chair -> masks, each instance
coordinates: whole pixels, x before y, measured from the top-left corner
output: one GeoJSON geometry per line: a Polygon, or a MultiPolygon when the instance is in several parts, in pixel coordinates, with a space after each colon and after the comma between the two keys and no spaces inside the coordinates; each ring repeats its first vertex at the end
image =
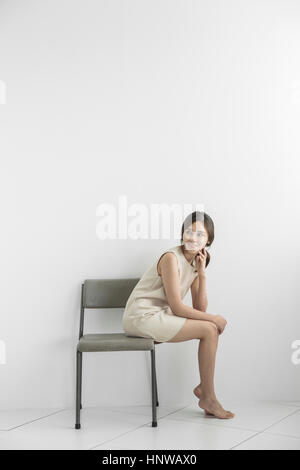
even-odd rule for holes
{"type": "Polygon", "coordinates": [[[80,316],[79,339],[76,350],[76,418],[75,429],[81,429],[80,418],[80,410],[82,407],[82,352],[132,351],[151,351],[151,357],[152,412],[152,427],[157,427],[156,406],[159,406],[158,399],[155,360],[155,344],[160,344],[151,338],[147,338],[128,336],[123,333],[93,334],[83,334],[85,309],[94,308],[118,308],[125,307],[128,298],[131,292],[139,280],[138,278],[131,279],[91,279],[85,280],[81,287],[81,311],[80,316]]]}

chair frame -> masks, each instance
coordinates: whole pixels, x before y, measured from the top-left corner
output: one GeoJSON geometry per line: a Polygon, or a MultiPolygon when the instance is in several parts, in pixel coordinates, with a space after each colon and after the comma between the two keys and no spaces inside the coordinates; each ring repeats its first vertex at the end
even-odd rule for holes
{"type": "MultiPolygon", "coordinates": [[[[80,416],[80,411],[82,408],[82,356],[83,352],[78,350],[76,345],[76,416],[75,429],[81,429],[80,416]]],[[[152,406],[152,427],[157,427],[157,418],[156,407],[159,406],[158,398],[157,385],[156,371],[155,352],[155,344],[162,344],[159,342],[153,341],[153,347],[150,351],[151,355],[151,384],[152,406]]],[[[80,316],[79,337],[79,341],[83,335],[84,327],[84,319],[85,307],[83,302],[84,288],[84,283],[82,283],[81,288],[81,301],[80,316]]]]}

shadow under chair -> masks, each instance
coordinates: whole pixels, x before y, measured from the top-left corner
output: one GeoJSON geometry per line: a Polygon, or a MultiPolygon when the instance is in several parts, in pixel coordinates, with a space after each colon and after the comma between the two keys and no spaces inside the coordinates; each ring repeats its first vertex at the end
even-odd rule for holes
{"type": "Polygon", "coordinates": [[[151,355],[151,379],[152,411],[152,427],[157,427],[157,422],[156,407],[159,406],[158,399],[155,360],[155,344],[162,344],[150,338],[145,338],[132,336],[128,336],[124,333],[92,334],[83,334],[84,326],[84,317],[85,309],[116,308],[124,308],[128,298],[140,278],[134,278],[132,279],[91,279],[85,280],[81,287],[81,310],[80,315],[79,338],[76,349],[76,418],[75,429],[81,429],[80,418],[80,409],[82,409],[82,352],[89,352],[128,351],[150,351],[151,355]]]}

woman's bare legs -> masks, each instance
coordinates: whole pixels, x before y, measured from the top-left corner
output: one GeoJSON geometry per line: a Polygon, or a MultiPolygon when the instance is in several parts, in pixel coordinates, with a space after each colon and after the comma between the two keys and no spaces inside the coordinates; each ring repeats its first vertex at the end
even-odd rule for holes
{"type": "Polygon", "coordinates": [[[214,387],[214,378],[216,354],[218,344],[219,334],[218,330],[215,324],[211,322],[202,320],[187,319],[179,332],[170,340],[167,342],[180,342],[192,339],[200,339],[198,350],[199,371],[201,383],[194,389],[194,393],[199,399],[199,407],[205,410],[206,413],[214,415],[219,418],[224,419],[229,419],[234,417],[234,414],[229,411],[223,409],[223,408],[216,398],[214,387]]]}

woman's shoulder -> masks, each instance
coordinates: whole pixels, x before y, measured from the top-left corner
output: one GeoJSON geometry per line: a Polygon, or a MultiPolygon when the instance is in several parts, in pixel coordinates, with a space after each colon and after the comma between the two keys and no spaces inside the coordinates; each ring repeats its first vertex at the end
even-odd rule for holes
{"type": "Polygon", "coordinates": [[[159,256],[156,263],[157,271],[158,275],[161,276],[160,268],[160,264],[159,264],[163,256],[168,253],[173,253],[176,255],[178,264],[179,264],[180,260],[179,256],[179,252],[178,248],[181,248],[177,246],[176,246],[165,250],[159,256]]]}

